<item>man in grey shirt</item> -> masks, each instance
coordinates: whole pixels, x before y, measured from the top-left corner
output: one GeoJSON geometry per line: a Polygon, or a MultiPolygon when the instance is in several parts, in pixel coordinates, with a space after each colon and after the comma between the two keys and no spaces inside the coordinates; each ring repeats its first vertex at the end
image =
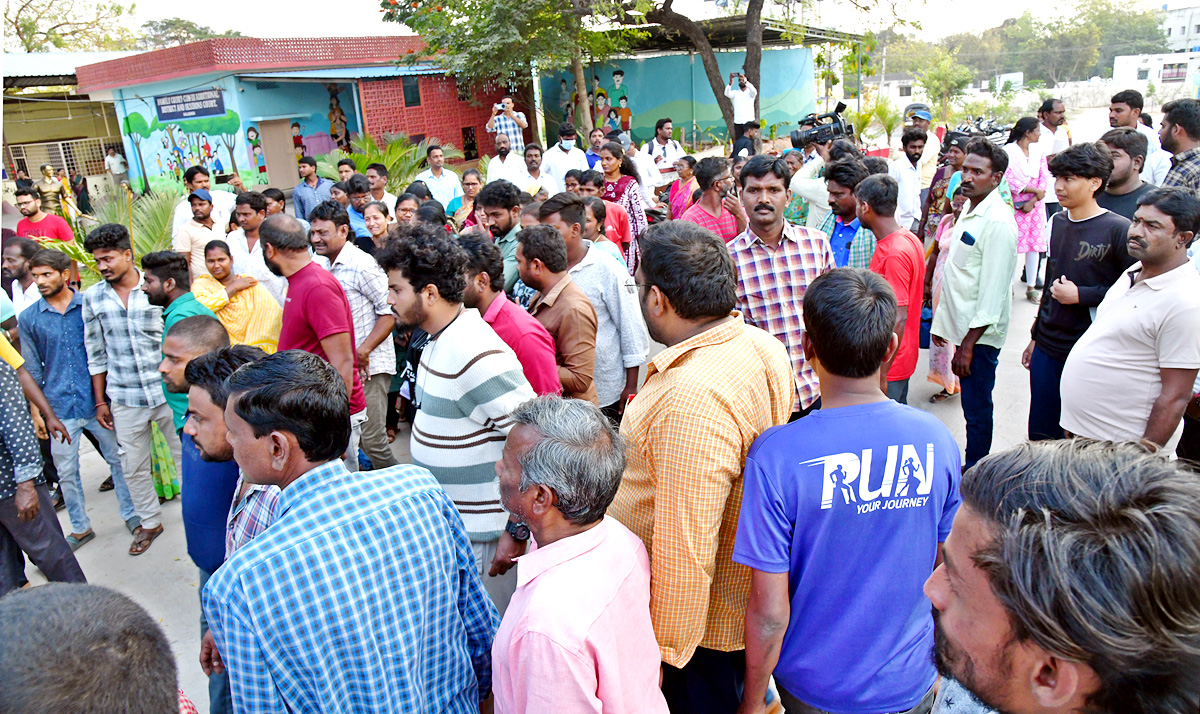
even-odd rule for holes
{"type": "Polygon", "coordinates": [[[603,251],[591,250],[591,243],[582,239],[585,216],[585,205],[580,195],[564,192],[553,196],[541,205],[538,215],[541,223],[555,227],[562,234],[567,247],[568,275],[583,290],[595,309],[597,320],[594,379],[598,401],[605,415],[619,425],[627,399],[636,392],[639,367],[648,359],[649,339],[632,279],[624,265],[603,251]]]}

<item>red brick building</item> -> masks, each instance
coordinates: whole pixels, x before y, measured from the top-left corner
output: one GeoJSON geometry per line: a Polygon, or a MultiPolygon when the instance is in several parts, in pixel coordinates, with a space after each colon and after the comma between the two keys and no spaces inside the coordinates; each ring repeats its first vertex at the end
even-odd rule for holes
{"type": "MultiPolygon", "coordinates": [[[[348,146],[350,137],[366,133],[377,139],[403,132],[415,140],[433,137],[462,149],[468,160],[494,153],[494,136],[484,130],[492,108],[506,91],[498,86],[473,95],[459,89],[453,78],[431,63],[401,65],[396,60],[423,50],[419,36],[399,37],[272,39],[240,38],[211,39],[77,68],[79,91],[115,104],[133,177],[144,177],[150,185],[180,180],[183,170],[200,164],[219,175],[237,172],[252,183],[283,188],[297,184],[296,161],[302,154],[321,155],[348,146]]],[[[531,103],[518,95],[518,108],[533,119],[531,103]]],[[[532,127],[526,130],[526,141],[532,140],[532,127]]]]}

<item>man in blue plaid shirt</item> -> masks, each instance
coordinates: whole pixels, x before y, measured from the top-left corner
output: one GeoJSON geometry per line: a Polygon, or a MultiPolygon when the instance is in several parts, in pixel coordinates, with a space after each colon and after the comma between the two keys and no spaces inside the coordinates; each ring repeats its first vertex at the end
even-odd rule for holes
{"type": "Polygon", "coordinates": [[[427,470],[407,464],[362,474],[350,474],[340,459],[350,439],[349,401],[344,382],[332,366],[309,352],[285,351],[239,368],[227,381],[229,396],[225,414],[229,442],[247,482],[282,488],[273,525],[233,554],[210,580],[203,594],[204,612],[229,675],[235,712],[475,712],[491,690],[490,649],[499,617],[480,581],[467,532],[452,502],[427,470]]]}
{"type": "Polygon", "coordinates": [[[511,143],[511,153],[517,156],[523,156],[525,147],[523,131],[528,125],[525,114],[515,111],[515,104],[512,95],[505,95],[500,104],[493,107],[493,114],[485,126],[487,133],[506,134],[511,143]]]}

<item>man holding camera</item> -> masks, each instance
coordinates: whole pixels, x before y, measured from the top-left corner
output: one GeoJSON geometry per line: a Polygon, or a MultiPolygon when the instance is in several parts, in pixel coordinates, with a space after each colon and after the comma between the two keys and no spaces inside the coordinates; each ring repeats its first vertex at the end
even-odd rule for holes
{"type": "MultiPolygon", "coordinates": [[[[733,109],[734,131],[734,138],[735,142],[742,138],[746,131],[748,123],[755,122],[755,101],[757,97],[757,90],[747,79],[744,73],[735,73],[731,72],[729,76],[729,82],[724,91],[724,95],[729,98],[733,109]]],[[[755,152],[751,150],[750,155],[755,152]]]]}
{"type": "Polygon", "coordinates": [[[515,111],[515,103],[512,95],[505,95],[500,103],[493,106],[493,114],[485,126],[487,133],[503,133],[509,137],[512,154],[523,155],[525,146],[523,131],[529,125],[524,113],[515,111]]]}

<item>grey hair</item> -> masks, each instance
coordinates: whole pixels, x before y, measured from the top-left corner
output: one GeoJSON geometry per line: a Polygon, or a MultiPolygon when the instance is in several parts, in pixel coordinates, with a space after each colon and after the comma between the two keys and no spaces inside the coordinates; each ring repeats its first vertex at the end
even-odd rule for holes
{"type": "Polygon", "coordinates": [[[532,427],[542,438],[517,458],[522,470],[519,488],[523,493],[535,485],[545,485],[556,494],[558,508],[566,520],[577,525],[585,525],[601,520],[616,494],[626,464],[624,442],[613,425],[593,403],[575,399],[565,399],[553,394],[526,401],[511,414],[514,422],[532,427]]]}
{"type": "Polygon", "coordinates": [[[961,487],[962,502],[987,522],[994,539],[971,557],[987,575],[992,590],[1008,614],[1016,637],[1066,659],[1086,663],[1098,676],[1102,687],[1088,698],[1089,711],[1135,714],[1195,714],[1200,669],[1200,476],[1181,461],[1170,461],[1138,444],[1067,440],[1028,443],[985,458],[964,475],[961,487]]]}

